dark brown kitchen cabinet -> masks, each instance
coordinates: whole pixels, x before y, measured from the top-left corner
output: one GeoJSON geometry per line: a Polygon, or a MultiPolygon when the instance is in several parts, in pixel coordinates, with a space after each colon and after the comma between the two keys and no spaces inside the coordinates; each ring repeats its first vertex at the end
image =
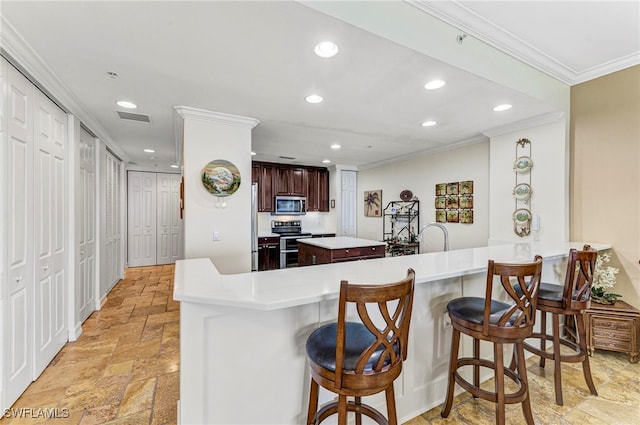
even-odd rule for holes
{"type": "Polygon", "coordinates": [[[329,172],[327,169],[319,168],[309,168],[307,171],[307,181],[308,185],[307,190],[307,211],[329,212],[329,172]]]}
{"type": "Polygon", "coordinates": [[[279,166],[275,168],[274,186],[275,184],[275,195],[283,196],[306,196],[307,188],[307,170],[302,167],[279,166]]]}
{"type": "Polygon", "coordinates": [[[258,237],[258,271],[273,270],[278,269],[279,267],[280,241],[278,237],[258,237]]]}
{"type": "Polygon", "coordinates": [[[275,164],[254,162],[252,165],[252,182],[258,183],[258,212],[274,212],[274,184],[275,164]]]}
{"type": "Polygon", "coordinates": [[[364,260],[385,257],[385,244],[380,245],[335,249],[331,249],[312,245],[305,243],[299,243],[298,248],[299,249],[298,256],[299,265],[304,266],[344,262],[351,261],[364,260]]]}

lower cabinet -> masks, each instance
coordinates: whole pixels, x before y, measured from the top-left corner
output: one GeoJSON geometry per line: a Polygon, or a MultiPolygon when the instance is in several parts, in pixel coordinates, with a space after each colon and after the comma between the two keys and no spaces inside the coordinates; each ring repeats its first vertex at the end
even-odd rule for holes
{"type": "Polygon", "coordinates": [[[302,243],[299,246],[299,265],[303,266],[334,263],[350,261],[362,260],[385,257],[385,245],[334,249],[329,249],[302,243]]]}
{"type": "Polygon", "coordinates": [[[280,239],[279,237],[258,237],[258,271],[279,269],[280,239]]]}

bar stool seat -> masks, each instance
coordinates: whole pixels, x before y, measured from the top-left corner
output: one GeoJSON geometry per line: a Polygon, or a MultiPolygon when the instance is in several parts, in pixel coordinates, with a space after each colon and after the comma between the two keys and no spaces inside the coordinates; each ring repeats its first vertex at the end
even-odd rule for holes
{"type": "Polygon", "coordinates": [[[318,424],[338,412],[338,424],[347,425],[347,412],[355,412],[356,424],[361,424],[363,414],[380,424],[397,424],[397,420],[393,382],[401,374],[403,361],[407,358],[408,336],[413,301],[414,271],[409,268],[406,278],[396,283],[373,285],[356,285],[341,281],[338,317],[337,322],[324,325],[313,331],[307,339],[306,350],[311,372],[311,383],[307,424],[318,424]],[[387,406],[387,418],[375,408],[362,403],[362,397],[385,391],[387,406]],[[338,394],[338,401],[328,403],[318,411],[319,386],[338,394]],[[347,321],[347,304],[353,304],[360,321],[347,321]],[[353,401],[347,401],[347,397],[353,397],[353,401]]]}
{"type": "Polygon", "coordinates": [[[526,422],[530,425],[534,424],[530,403],[523,344],[524,339],[532,334],[542,268],[542,257],[536,256],[534,262],[521,264],[494,263],[491,259],[488,264],[485,298],[473,297],[463,297],[451,300],[446,307],[453,327],[447,394],[440,416],[447,418],[453,405],[454,388],[456,383],[475,397],[495,403],[496,423],[500,425],[505,424],[505,404],[521,403],[526,422]],[[488,368],[493,370],[495,383],[495,391],[484,390],[480,385],[480,368],[488,368]],[[458,357],[461,333],[473,337],[473,357],[458,357]],[[508,303],[492,299],[494,277],[498,278],[504,290],[510,297],[512,302],[508,303]],[[503,344],[513,345],[515,360],[509,368],[504,367],[503,344]],[[487,341],[493,344],[493,360],[480,358],[480,341],[487,341]],[[473,367],[473,382],[467,381],[460,373],[460,369],[467,366],[473,367]],[[512,393],[505,392],[505,376],[510,379],[518,386],[512,393]],[[522,290],[518,295],[514,288],[518,284],[522,290]]]}

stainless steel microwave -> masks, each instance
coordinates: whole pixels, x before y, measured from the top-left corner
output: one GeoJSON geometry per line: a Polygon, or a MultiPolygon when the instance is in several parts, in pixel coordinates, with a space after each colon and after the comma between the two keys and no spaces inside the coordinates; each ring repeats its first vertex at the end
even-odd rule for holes
{"type": "Polygon", "coordinates": [[[275,196],[275,204],[274,211],[271,215],[302,215],[306,214],[306,197],[284,196],[275,196]]]}

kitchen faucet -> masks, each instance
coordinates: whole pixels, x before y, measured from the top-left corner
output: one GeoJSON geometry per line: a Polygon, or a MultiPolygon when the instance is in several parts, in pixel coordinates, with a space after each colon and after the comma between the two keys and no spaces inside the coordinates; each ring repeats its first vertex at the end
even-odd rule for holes
{"type": "Polygon", "coordinates": [[[422,227],[418,233],[417,240],[421,242],[423,238],[423,234],[426,229],[433,226],[436,227],[440,228],[443,232],[444,236],[444,251],[448,251],[449,249],[449,245],[448,232],[445,226],[439,223],[433,222],[422,227]]]}

